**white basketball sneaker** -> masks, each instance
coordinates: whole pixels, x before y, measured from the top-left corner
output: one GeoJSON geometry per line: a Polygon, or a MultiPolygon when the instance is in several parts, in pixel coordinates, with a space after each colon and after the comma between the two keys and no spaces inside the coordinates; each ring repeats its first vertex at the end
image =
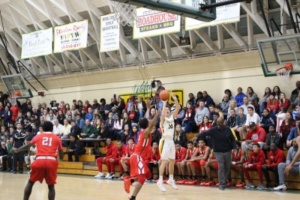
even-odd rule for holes
{"type": "Polygon", "coordinates": [[[159,188],[162,192],[165,192],[166,190],[164,186],[162,181],[158,181],[157,184],[159,188]]]}
{"type": "Polygon", "coordinates": [[[103,178],[104,176],[105,175],[101,172],[100,172],[95,176],[93,177],[98,178],[103,178]]]}
{"type": "Polygon", "coordinates": [[[170,178],[167,182],[167,184],[171,185],[173,188],[177,190],[178,188],[174,180],[170,180],[170,178]]]}

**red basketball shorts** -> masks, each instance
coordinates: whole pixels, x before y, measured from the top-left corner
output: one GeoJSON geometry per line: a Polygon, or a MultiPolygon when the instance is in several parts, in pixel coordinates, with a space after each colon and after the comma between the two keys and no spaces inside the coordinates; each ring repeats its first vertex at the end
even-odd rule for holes
{"type": "Polygon", "coordinates": [[[52,185],[56,184],[57,172],[58,167],[58,163],[56,160],[44,159],[39,159],[37,160],[36,160],[31,164],[30,181],[34,182],[38,181],[41,183],[42,183],[44,179],[48,185],[52,185]]]}
{"type": "Polygon", "coordinates": [[[133,177],[137,177],[139,175],[145,175],[148,180],[151,176],[151,173],[148,167],[141,157],[140,155],[133,154],[130,159],[130,176],[133,177]]]}

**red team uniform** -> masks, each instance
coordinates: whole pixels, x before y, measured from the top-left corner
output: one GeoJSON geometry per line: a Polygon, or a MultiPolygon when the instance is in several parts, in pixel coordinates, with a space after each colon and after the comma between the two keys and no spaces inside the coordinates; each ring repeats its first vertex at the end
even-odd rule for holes
{"type": "Polygon", "coordinates": [[[31,164],[30,181],[34,182],[38,181],[42,183],[44,178],[48,185],[53,185],[56,183],[58,163],[57,160],[57,154],[58,150],[62,150],[62,144],[61,139],[52,133],[50,133],[44,132],[34,137],[30,142],[36,146],[37,147],[36,160],[31,164]]]}
{"type": "MultiPolygon", "coordinates": [[[[209,147],[208,146],[204,146],[204,148],[202,151],[201,148],[198,148],[198,152],[199,156],[203,157],[203,155],[204,157],[206,153],[209,149],[209,147]]],[[[200,160],[199,162],[200,166],[205,166],[207,159],[203,160],[200,160]]]]}
{"type": "MultiPolygon", "coordinates": [[[[124,151],[125,152],[124,155],[125,156],[127,155],[128,158],[130,158],[134,151],[135,145],[132,145],[131,149],[129,145],[127,145],[123,148],[125,148],[124,151]]],[[[119,164],[120,168],[120,172],[123,173],[124,173],[124,171],[123,167],[121,163],[121,159],[120,158],[119,164]]],[[[129,168],[130,166],[130,162],[127,160],[125,161],[128,166],[129,168]]]]}
{"type": "Polygon", "coordinates": [[[110,143],[112,144],[108,145],[105,147],[106,157],[101,157],[97,158],[96,162],[98,167],[98,171],[100,172],[104,171],[102,169],[102,164],[106,164],[108,169],[108,172],[111,173],[112,171],[111,165],[109,161],[110,158],[116,158],[117,151],[117,147],[114,144],[110,143]],[[105,162],[104,160],[105,158],[105,162]]]}
{"type": "Polygon", "coordinates": [[[152,138],[150,134],[148,139],[144,138],[144,136],[145,130],[141,130],[138,142],[135,146],[134,152],[131,157],[130,160],[130,165],[131,167],[130,172],[130,176],[133,177],[137,177],[140,175],[144,175],[148,180],[151,176],[151,174],[149,169],[146,163],[144,162],[146,161],[149,148],[151,148],[151,142],[152,138]]]}
{"type": "Polygon", "coordinates": [[[187,151],[187,149],[183,147],[179,147],[181,148],[178,150],[176,150],[175,162],[177,163],[183,161],[185,159],[187,151]]]}

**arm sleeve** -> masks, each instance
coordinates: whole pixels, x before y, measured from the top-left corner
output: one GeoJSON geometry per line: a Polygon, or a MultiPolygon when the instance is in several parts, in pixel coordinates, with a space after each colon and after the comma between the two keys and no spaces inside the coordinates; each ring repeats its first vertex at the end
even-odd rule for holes
{"type": "Polygon", "coordinates": [[[284,162],[284,156],[283,152],[280,152],[276,161],[276,163],[268,165],[271,167],[276,167],[280,164],[278,163],[284,162]]]}

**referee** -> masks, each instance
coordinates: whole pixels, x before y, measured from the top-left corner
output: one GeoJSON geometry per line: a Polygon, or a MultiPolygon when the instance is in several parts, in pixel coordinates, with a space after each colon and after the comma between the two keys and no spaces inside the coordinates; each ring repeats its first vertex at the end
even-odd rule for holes
{"type": "Polygon", "coordinates": [[[212,148],[214,151],[215,156],[219,166],[218,169],[219,188],[220,190],[224,190],[226,188],[227,184],[226,184],[228,176],[230,171],[231,161],[231,150],[235,148],[236,146],[235,139],[232,133],[230,128],[224,126],[224,119],[220,117],[217,120],[217,127],[212,128],[206,132],[199,134],[197,137],[198,140],[203,139],[205,139],[208,135],[211,139],[212,143],[212,148]]]}

